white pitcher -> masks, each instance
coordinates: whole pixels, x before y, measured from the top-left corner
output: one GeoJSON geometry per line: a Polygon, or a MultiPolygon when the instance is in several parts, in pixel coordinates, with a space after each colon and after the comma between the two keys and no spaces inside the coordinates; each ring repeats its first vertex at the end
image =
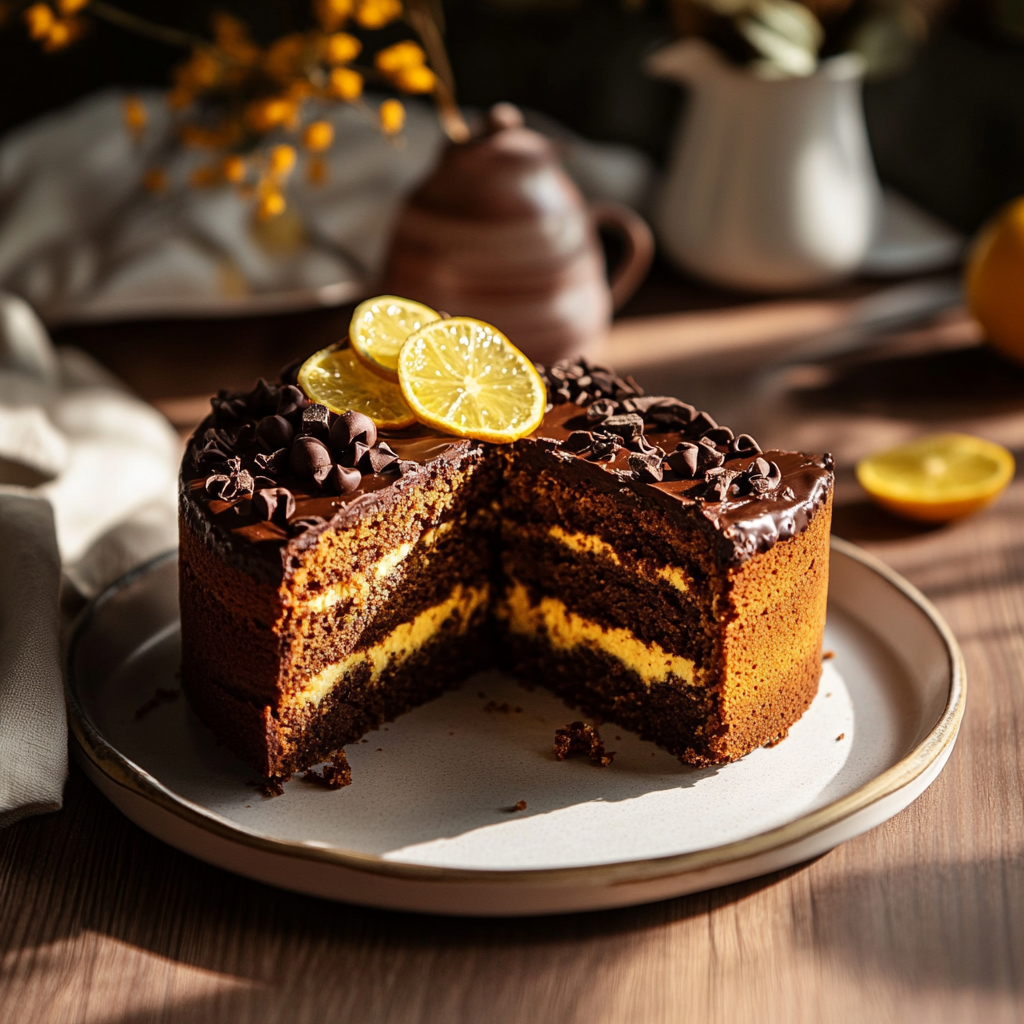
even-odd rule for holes
{"type": "Polygon", "coordinates": [[[690,86],[690,97],[677,132],[662,192],[654,216],[662,248],[682,269],[729,287],[768,292],[813,288],[840,279],[856,270],[871,244],[879,212],[880,189],[869,149],[860,92],[864,64],[855,53],[824,59],[814,74],[804,77],[769,79],[727,62],[709,43],[690,37],[666,46],[648,58],[648,70],[654,75],[690,86]]]}

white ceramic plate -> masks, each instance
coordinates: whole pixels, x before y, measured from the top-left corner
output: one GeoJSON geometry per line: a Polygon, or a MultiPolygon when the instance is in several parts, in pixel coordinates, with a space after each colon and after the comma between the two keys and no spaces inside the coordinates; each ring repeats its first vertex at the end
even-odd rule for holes
{"type": "Polygon", "coordinates": [[[554,730],[578,716],[544,689],[527,690],[499,672],[484,674],[347,747],[354,783],[331,792],[296,777],[278,799],[260,797],[251,770],[217,745],[181,698],[162,701],[139,717],[158,690],[176,692],[179,642],[175,556],[170,554],[118,583],[87,609],[76,626],[69,652],[68,699],[78,757],[94,782],[129,818],[159,838],[210,863],[289,890],[376,906],[452,914],[525,915],[611,907],[661,899],[741,880],[801,862],[879,824],[912,802],[939,774],[954,744],[965,701],[962,657],[948,628],[927,600],[891,570],[847,542],[833,541],[826,647],[836,655],[827,661],[818,697],[784,742],[721,768],[693,769],[615,725],[602,725],[603,738],[617,754],[611,767],[595,768],[583,761],[557,762],[552,753],[554,730]]]}

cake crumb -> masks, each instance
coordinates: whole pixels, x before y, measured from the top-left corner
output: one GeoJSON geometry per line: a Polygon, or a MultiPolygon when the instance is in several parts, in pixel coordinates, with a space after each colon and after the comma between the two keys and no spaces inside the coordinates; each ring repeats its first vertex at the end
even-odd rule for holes
{"type": "Polygon", "coordinates": [[[133,721],[138,721],[164,703],[171,703],[177,700],[181,693],[180,689],[162,688],[158,688],[153,695],[137,709],[133,717],[133,721]]]}
{"type": "Polygon", "coordinates": [[[350,785],[352,781],[351,769],[345,753],[342,748],[334,754],[328,763],[324,765],[322,772],[318,772],[312,768],[305,771],[304,778],[311,782],[326,788],[334,790],[350,785]]]}
{"type": "Polygon", "coordinates": [[[521,713],[523,712],[523,708],[519,706],[515,706],[514,708],[514,712],[517,713],[521,713]]]}
{"type": "Polygon", "coordinates": [[[271,777],[264,780],[259,786],[262,796],[267,799],[283,795],[284,791],[282,784],[285,780],[274,777],[271,777]]]}
{"type": "Polygon", "coordinates": [[[560,761],[576,756],[587,756],[591,764],[598,767],[610,765],[615,755],[614,751],[606,753],[603,743],[597,729],[581,721],[575,721],[563,728],[556,730],[553,750],[556,757],[560,761]]]}
{"type": "Polygon", "coordinates": [[[823,660],[829,660],[835,657],[835,652],[832,650],[828,650],[823,652],[822,657],[823,660]]]}
{"type": "Polygon", "coordinates": [[[527,804],[525,800],[519,800],[516,804],[506,809],[510,813],[520,812],[525,810],[527,808],[527,804]]]}
{"type": "Polygon", "coordinates": [[[836,738],[836,742],[842,741],[845,737],[845,732],[839,734],[836,738]]]}
{"type": "Polygon", "coordinates": [[[507,703],[498,704],[492,700],[482,709],[486,712],[494,712],[508,714],[511,710],[510,705],[507,703]]]}
{"type": "Polygon", "coordinates": [[[481,699],[486,699],[486,694],[482,691],[478,691],[477,696],[481,699]]]}

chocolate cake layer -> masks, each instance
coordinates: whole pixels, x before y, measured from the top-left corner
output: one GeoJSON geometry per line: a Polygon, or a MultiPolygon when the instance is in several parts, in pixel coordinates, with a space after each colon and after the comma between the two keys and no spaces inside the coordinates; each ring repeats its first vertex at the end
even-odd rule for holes
{"type": "Polygon", "coordinates": [[[266,776],[281,777],[320,761],[379,722],[431,697],[475,666],[506,663],[508,651],[567,699],[655,738],[693,764],[720,763],[782,736],[812,697],[818,676],[827,576],[832,461],[788,452],[767,452],[679,400],[646,396],[634,382],[581,361],[541,369],[552,401],[539,430],[505,448],[457,439],[419,427],[386,435],[356,413],[340,417],[308,401],[287,375],[283,386],[260,382],[250,393],[221,393],[187,449],[181,483],[181,587],[184,685],[194,706],[219,737],[266,776]],[[485,640],[493,623],[504,641],[485,640]]]}

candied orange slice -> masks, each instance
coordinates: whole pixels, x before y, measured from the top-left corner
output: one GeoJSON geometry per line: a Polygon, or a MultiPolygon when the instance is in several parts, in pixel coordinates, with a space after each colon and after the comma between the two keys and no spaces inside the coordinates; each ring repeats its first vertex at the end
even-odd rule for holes
{"type": "Polygon", "coordinates": [[[409,337],[398,356],[398,375],[402,393],[418,420],[444,432],[494,443],[509,443],[531,433],[543,420],[546,402],[545,387],[531,361],[493,326],[466,316],[431,322],[409,337]]]}
{"type": "Polygon", "coordinates": [[[369,370],[349,347],[332,346],[316,353],[304,362],[298,373],[298,384],[311,401],[318,403],[339,414],[353,410],[366,414],[380,429],[402,429],[412,425],[416,419],[397,385],[387,382],[369,370]]]}
{"type": "Polygon", "coordinates": [[[368,299],[358,305],[352,316],[349,332],[351,343],[356,353],[371,370],[388,380],[398,383],[397,364],[399,352],[409,336],[427,324],[440,319],[440,314],[429,307],[415,301],[391,295],[383,295],[368,299]]]}
{"type": "Polygon", "coordinates": [[[926,436],[862,460],[856,466],[857,479],[872,498],[883,507],[903,517],[923,522],[943,522],[969,515],[994,501],[1014,476],[1015,464],[1010,452],[996,443],[970,435],[953,433],[926,436]]]}

